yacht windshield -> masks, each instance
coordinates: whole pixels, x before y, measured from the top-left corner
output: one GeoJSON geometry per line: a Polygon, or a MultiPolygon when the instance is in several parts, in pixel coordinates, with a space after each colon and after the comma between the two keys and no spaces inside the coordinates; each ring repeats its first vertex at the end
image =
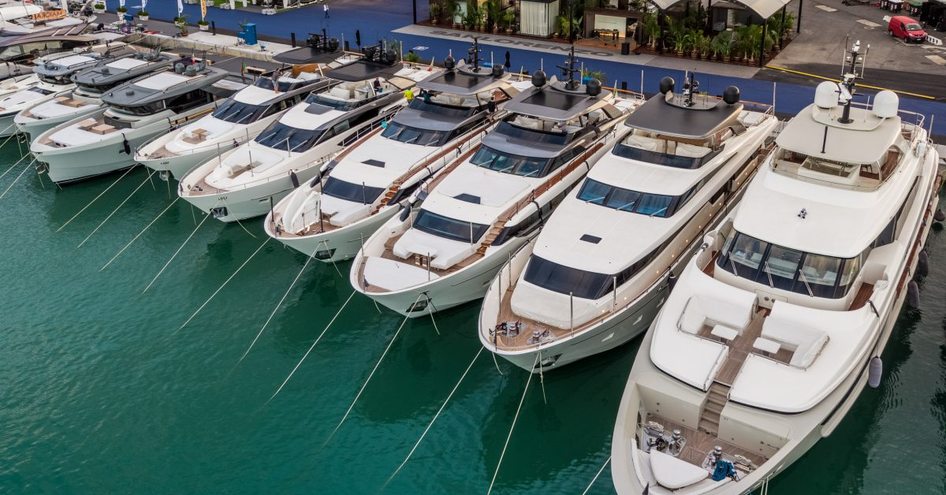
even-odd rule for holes
{"type": "Polygon", "coordinates": [[[454,106],[436,103],[431,101],[429,102],[421,98],[415,98],[407,105],[411,108],[426,113],[446,116],[458,120],[462,120],[471,116],[476,112],[476,107],[470,107],[454,106]]]}
{"type": "Polygon", "coordinates": [[[323,193],[330,196],[349,201],[364,204],[371,204],[383,192],[383,188],[372,187],[343,181],[330,176],[326,181],[323,189],[323,193]]]}
{"type": "Polygon", "coordinates": [[[539,158],[516,155],[499,151],[487,146],[481,146],[471,159],[470,162],[475,165],[499,172],[512,174],[527,177],[534,177],[541,176],[550,160],[547,158],[539,158]]]}
{"type": "Polygon", "coordinates": [[[316,104],[342,111],[348,111],[360,105],[361,101],[350,101],[327,97],[318,93],[311,93],[304,101],[309,104],[316,104]]]}
{"type": "Polygon", "coordinates": [[[276,122],[260,134],[255,140],[259,144],[275,149],[282,150],[287,150],[291,152],[299,152],[306,151],[319,142],[324,130],[314,130],[300,129],[276,122]]]}
{"type": "Polygon", "coordinates": [[[578,199],[586,202],[603,206],[621,211],[632,212],[644,215],[659,217],[669,217],[692,196],[695,188],[680,196],[675,196],[645,193],[613,186],[588,178],[582,186],[578,194],[578,199]]]}
{"type": "Polygon", "coordinates": [[[54,92],[37,86],[34,86],[27,91],[29,91],[41,94],[42,95],[48,95],[53,93],[54,92]]]}
{"type": "Polygon", "coordinates": [[[296,81],[275,80],[271,77],[259,77],[252,85],[265,89],[273,90],[281,92],[286,92],[296,88],[301,87],[304,83],[304,81],[294,80],[296,81]]]}
{"type": "Polygon", "coordinates": [[[268,107],[265,105],[253,105],[236,101],[232,99],[228,99],[211,114],[216,118],[227,122],[239,124],[255,122],[264,114],[268,107]]]}
{"type": "Polygon", "coordinates": [[[407,126],[390,120],[382,134],[383,137],[404,143],[421,145],[426,146],[441,146],[445,144],[451,133],[444,131],[435,131],[407,126]]]}
{"type": "Polygon", "coordinates": [[[718,155],[719,150],[712,151],[708,148],[681,143],[677,143],[677,154],[664,153],[659,151],[649,150],[623,143],[617,143],[611,153],[620,157],[652,164],[683,169],[698,169],[718,155]]]}
{"type": "Polygon", "coordinates": [[[542,258],[536,255],[532,255],[526,268],[524,280],[528,282],[551,291],[586,299],[599,299],[611,291],[615,282],[613,276],[578,269],[558,264],[542,258]]]}
{"type": "Polygon", "coordinates": [[[474,243],[484,234],[488,226],[454,219],[433,213],[422,208],[414,221],[413,227],[421,231],[440,237],[462,242],[474,243]]]}
{"type": "MultiPolygon", "coordinates": [[[[532,129],[515,125],[509,122],[503,121],[493,132],[498,134],[535,143],[548,144],[563,146],[568,142],[568,134],[564,132],[549,132],[532,129]]],[[[530,122],[534,122],[535,125],[548,124],[537,119],[531,119],[530,122]]],[[[561,128],[563,124],[557,123],[553,123],[552,128],[561,128]]]]}
{"type": "Polygon", "coordinates": [[[774,288],[808,295],[814,297],[837,299],[846,295],[860,270],[865,253],[858,257],[846,259],[808,253],[772,244],[741,233],[736,232],[728,241],[717,261],[719,267],[740,277],[774,288]]]}

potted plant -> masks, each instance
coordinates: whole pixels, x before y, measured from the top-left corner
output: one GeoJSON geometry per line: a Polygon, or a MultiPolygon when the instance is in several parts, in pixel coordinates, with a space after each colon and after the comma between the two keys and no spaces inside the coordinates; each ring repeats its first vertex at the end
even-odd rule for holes
{"type": "Polygon", "coordinates": [[[500,0],[488,0],[485,4],[485,12],[486,16],[485,25],[490,28],[495,35],[500,31],[500,25],[502,14],[502,8],[500,0]]]}
{"type": "Polygon", "coordinates": [[[127,8],[123,5],[119,5],[116,10],[118,16],[118,20],[121,22],[124,21],[124,17],[127,12],[127,8]]]}
{"type": "Polygon", "coordinates": [[[149,20],[149,13],[145,10],[143,9],[139,11],[137,15],[139,19],[140,20],[144,22],[149,20]]]}
{"type": "Polygon", "coordinates": [[[417,63],[421,60],[419,55],[412,50],[411,49],[404,57],[404,61],[415,64],[417,63]]]}
{"type": "Polygon", "coordinates": [[[105,12],[106,8],[106,4],[103,2],[97,2],[93,4],[93,12],[97,14],[102,14],[105,12]]]}
{"type": "Polygon", "coordinates": [[[209,29],[209,22],[204,19],[201,19],[197,24],[200,31],[208,31],[209,29]]]}
{"type": "Polygon", "coordinates": [[[502,21],[505,27],[505,34],[511,34],[515,31],[514,27],[516,18],[515,12],[512,10],[506,10],[502,16],[502,21]]]}
{"type": "Polygon", "coordinates": [[[464,28],[470,30],[475,30],[479,17],[478,10],[476,6],[472,4],[468,4],[466,12],[462,19],[462,23],[464,28]]]}
{"type": "Polygon", "coordinates": [[[187,30],[186,17],[183,15],[179,15],[173,19],[173,22],[180,32],[180,36],[187,36],[187,30]]]}
{"type": "Polygon", "coordinates": [[[439,1],[435,1],[430,3],[429,10],[430,19],[429,21],[431,25],[437,25],[439,19],[443,13],[443,6],[439,1]]]}
{"type": "Polygon", "coordinates": [[[710,44],[711,59],[716,59],[721,56],[726,63],[730,62],[732,39],[733,32],[729,31],[722,31],[714,36],[711,41],[710,44]]]}

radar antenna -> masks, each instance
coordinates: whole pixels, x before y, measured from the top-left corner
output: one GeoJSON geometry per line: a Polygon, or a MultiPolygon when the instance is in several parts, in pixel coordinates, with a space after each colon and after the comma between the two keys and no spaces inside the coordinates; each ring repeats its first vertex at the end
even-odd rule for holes
{"type": "Polygon", "coordinates": [[[478,44],[478,38],[474,37],[473,40],[473,44],[468,50],[469,60],[472,67],[472,72],[478,72],[480,67],[480,50],[478,44]]]}
{"type": "Polygon", "coordinates": [[[843,112],[841,117],[838,122],[844,124],[850,123],[853,121],[850,116],[851,103],[856,92],[856,80],[863,78],[864,64],[870,47],[868,44],[862,54],[860,40],[856,40],[851,46],[849,53],[845,56],[845,64],[842,64],[842,80],[839,86],[839,103],[843,105],[843,112]]]}
{"type": "Polygon", "coordinates": [[[575,79],[575,74],[580,73],[580,69],[577,68],[577,60],[574,54],[574,45],[572,45],[564,64],[557,67],[561,69],[566,80],[565,89],[572,91],[577,90],[580,85],[580,79],[575,79]]]}
{"type": "Polygon", "coordinates": [[[684,97],[683,105],[686,107],[691,107],[694,105],[693,98],[694,94],[698,93],[699,83],[695,78],[693,72],[686,71],[683,89],[683,99],[684,97]]]}

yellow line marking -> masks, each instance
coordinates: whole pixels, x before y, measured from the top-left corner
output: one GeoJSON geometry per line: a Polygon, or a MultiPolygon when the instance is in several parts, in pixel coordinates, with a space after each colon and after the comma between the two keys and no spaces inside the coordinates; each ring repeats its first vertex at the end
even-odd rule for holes
{"type": "MultiPolygon", "coordinates": [[[[767,64],[766,67],[772,69],[781,71],[834,82],[840,82],[839,79],[832,78],[810,73],[775,65],[767,64]]],[[[858,86],[871,89],[882,90],[888,90],[897,93],[909,96],[931,100],[936,100],[937,97],[900,90],[888,88],[866,84],[858,83],[858,86]]]]}

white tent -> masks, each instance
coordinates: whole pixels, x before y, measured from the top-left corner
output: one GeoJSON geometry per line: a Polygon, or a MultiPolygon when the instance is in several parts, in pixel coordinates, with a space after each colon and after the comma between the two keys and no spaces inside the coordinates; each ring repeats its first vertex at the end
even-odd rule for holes
{"type": "MultiPolygon", "coordinates": [[[[790,0],[734,0],[745,6],[763,18],[767,19],[788,4],[790,0]]],[[[652,0],[650,1],[662,10],[664,10],[684,0],[652,0]]]]}

